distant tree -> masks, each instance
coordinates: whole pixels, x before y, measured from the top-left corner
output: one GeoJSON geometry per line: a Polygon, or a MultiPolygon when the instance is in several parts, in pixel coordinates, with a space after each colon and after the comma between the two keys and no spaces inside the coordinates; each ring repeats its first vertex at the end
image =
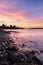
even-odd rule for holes
{"type": "Polygon", "coordinates": [[[6,27],[6,25],[4,24],[2,24],[2,28],[5,29],[6,27]]]}
{"type": "Polygon", "coordinates": [[[10,29],[12,29],[12,27],[14,26],[10,25],[10,29]]]}
{"type": "Polygon", "coordinates": [[[17,27],[14,25],[13,28],[14,29],[17,27]]]}
{"type": "Polygon", "coordinates": [[[16,25],[12,25],[8,26],[4,24],[3,23],[1,27],[0,25],[0,29],[24,29],[21,27],[17,27],[16,25]]]}

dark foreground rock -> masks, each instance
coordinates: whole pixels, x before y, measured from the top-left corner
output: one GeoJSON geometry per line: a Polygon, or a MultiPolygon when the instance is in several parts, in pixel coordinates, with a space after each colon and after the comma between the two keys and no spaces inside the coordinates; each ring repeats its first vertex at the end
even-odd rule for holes
{"type": "Polygon", "coordinates": [[[17,52],[14,53],[13,51],[10,53],[9,53],[7,58],[10,64],[16,65],[14,64],[19,65],[43,65],[43,62],[38,58],[36,58],[38,57],[33,54],[35,54],[34,51],[29,52],[31,51],[25,52],[21,52],[23,53],[17,52]]]}
{"type": "Polygon", "coordinates": [[[7,58],[9,53],[16,52],[18,51],[18,48],[14,45],[13,41],[12,43],[9,37],[7,33],[6,35],[6,32],[2,30],[0,32],[0,65],[9,65],[9,60],[7,58]]]}

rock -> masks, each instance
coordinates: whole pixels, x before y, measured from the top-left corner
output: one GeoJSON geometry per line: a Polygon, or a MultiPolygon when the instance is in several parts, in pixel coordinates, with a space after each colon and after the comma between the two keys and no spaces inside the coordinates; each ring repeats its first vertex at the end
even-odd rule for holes
{"type": "Polygon", "coordinates": [[[9,53],[7,58],[9,61],[10,62],[14,63],[17,62],[15,63],[20,62],[25,62],[25,59],[24,54],[18,53],[16,53],[12,52],[14,53],[9,53]]]}
{"type": "Polygon", "coordinates": [[[26,44],[22,44],[22,49],[25,45],[26,44]]]}
{"type": "Polygon", "coordinates": [[[28,41],[31,43],[36,43],[38,42],[32,41],[28,41]]]}
{"type": "Polygon", "coordinates": [[[16,47],[9,47],[8,46],[7,51],[11,51],[10,52],[12,51],[17,52],[18,50],[18,48],[16,47]]]}
{"type": "Polygon", "coordinates": [[[27,46],[28,45],[22,44],[21,48],[22,47],[23,48],[27,46]]]}
{"type": "Polygon", "coordinates": [[[42,53],[43,53],[43,50],[39,51],[42,53]]]}
{"type": "Polygon", "coordinates": [[[34,55],[33,59],[36,63],[37,62],[38,65],[43,65],[43,63],[39,60],[41,59],[39,59],[35,56],[34,55]]]}
{"type": "Polygon", "coordinates": [[[24,53],[26,54],[25,55],[27,58],[27,62],[31,63],[32,62],[32,58],[34,55],[34,51],[28,51],[24,53]]]}
{"type": "Polygon", "coordinates": [[[18,51],[18,48],[14,46],[14,43],[10,41],[10,39],[8,35],[3,31],[1,31],[0,34],[0,65],[9,65],[10,62],[9,61],[7,58],[10,57],[12,59],[14,57],[13,54],[14,53],[18,51]],[[12,56],[10,55],[12,52],[12,56]]]}
{"type": "Polygon", "coordinates": [[[15,56],[18,58],[15,59],[19,62],[25,62],[25,58],[23,53],[21,53],[23,54],[19,53],[15,56]]]}

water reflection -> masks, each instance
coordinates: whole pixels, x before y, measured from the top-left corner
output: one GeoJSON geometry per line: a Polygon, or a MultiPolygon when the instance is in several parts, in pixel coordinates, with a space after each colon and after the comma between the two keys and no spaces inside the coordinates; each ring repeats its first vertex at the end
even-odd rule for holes
{"type": "MultiPolygon", "coordinates": [[[[23,30],[13,30],[14,32],[10,32],[10,36],[13,40],[14,42],[15,40],[15,45],[16,43],[19,47],[20,49],[22,46],[22,44],[25,44],[27,48],[30,48],[34,50],[43,50],[43,30],[39,29],[41,30],[36,29],[38,30],[34,30],[26,29],[28,30],[25,29],[23,30]],[[17,32],[19,32],[20,33],[15,33],[17,32]],[[15,32],[15,31],[16,31],[16,32],[15,32]]],[[[10,29],[10,31],[11,31],[11,30],[10,29]]]]}

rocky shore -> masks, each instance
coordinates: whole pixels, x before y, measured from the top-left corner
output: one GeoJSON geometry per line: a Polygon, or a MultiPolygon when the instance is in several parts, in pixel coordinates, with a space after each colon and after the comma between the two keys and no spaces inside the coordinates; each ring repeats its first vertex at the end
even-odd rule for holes
{"type": "Polygon", "coordinates": [[[43,65],[43,61],[42,61],[35,55],[35,51],[32,51],[20,52],[18,48],[13,42],[13,40],[11,40],[8,34],[10,33],[8,32],[6,32],[2,30],[0,32],[0,65],[43,65]]]}

